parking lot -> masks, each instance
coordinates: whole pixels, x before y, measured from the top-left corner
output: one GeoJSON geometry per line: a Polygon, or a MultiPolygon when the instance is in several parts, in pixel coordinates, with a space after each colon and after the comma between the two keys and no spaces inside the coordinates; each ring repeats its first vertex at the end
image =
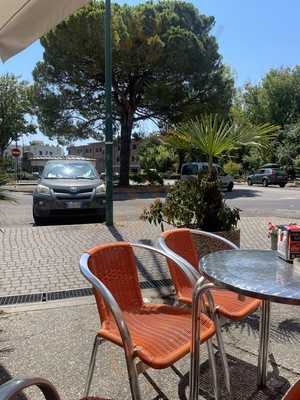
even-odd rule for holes
{"type": "MultiPolygon", "coordinates": [[[[224,196],[230,206],[240,207],[242,216],[255,216],[270,217],[275,216],[293,218],[300,218],[300,188],[280,188],[275,186],[271,186],[266,188],[258,185],[249,187],[246,185],[236,185],[232,193],[228,193],[224,192],[224,196]]],[[[32,211],[32,197],[31,193],[11,193],[16,202],[4,203],[0,203],[0,225],[3,227],[33,226],[32,211]]],[[[130,194],[130,196],[123,195],[121,200],[119,195],[114,204],[114,213],[116,221],[122,223],[130,221],[137,221],[143,209],[148,206],[159,195],[153,194],[130,194]]],[[[73,219],[70,221],[65,220],[54,222],[62,225],[65,223],[86,223],[85,219],[81,220],[73,219]]]]}

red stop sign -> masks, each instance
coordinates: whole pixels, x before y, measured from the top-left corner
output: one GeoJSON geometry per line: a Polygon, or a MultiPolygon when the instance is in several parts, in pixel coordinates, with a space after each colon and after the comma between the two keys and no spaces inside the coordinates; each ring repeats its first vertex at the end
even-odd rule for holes
{"type": "Polygon", "coordinates": [[[22,154],[21,153],[20,149],[17,148],[13,148],[11,151],[12,156],[17,157],[18,157],[22,154]]]}

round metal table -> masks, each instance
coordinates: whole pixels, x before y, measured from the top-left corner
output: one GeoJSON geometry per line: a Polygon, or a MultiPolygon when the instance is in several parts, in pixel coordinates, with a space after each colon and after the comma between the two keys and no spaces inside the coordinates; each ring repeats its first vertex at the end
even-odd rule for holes
{"type": "Polygon", "coordinates": [[[222,287],[251,297],[262,299],[262,313],[260,323],[260,337],[258,363],[258,387],[266,387],[267,370],[268,350],[270,328],[270,302],[275,302],[296,305],[300,305],[300,266],[289,263],[281,259],[275,251],[245,250],[230,250],[211,253],[200,260],[201,269],[206,277],[215,284],[222,287]]]}

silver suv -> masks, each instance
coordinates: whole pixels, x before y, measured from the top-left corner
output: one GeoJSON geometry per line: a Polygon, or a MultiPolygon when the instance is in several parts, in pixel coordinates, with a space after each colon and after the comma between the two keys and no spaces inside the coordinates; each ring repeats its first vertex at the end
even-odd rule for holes
{"type": "Polygon", "coordinates": [[[44,168],[43,172],[36,188],[33,193],[33,217],[36,224],[42,223],[46,218],[58,216],[79,215],[87,215],[94,216],[98,219],[104,220],[105,216],[105,207],[106,203],[105,186],[94,167],[89,161],[67,160],[56,160],[54,161],[48,161],[44,168]]]}
{"type": "MultiPolygon", "coordinates": [[[[181,174],[181,179],[186,180],[195,178],[198,174],[202,172],[204,173],[208,171],[208,162],[189,162],[191,163],[186,163],[182,165],[181,174]]],[[[214,168],[217,175],[219,185],[220,189],[227,189],[230,193],[232,190],[234,185],[234,181],[231,175],[226,174],[224,170],[217,164],[213,164],[213,168],[214,168]]]]}

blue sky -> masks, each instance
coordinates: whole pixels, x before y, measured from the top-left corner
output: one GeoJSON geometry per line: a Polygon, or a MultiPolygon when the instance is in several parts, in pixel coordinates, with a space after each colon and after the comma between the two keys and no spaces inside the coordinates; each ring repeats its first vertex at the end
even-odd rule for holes
{"type": "MultiPolygon", "coordinates": [[[[234,73],[237,85],[241,86],[247,81],[258,82],[271,67],[292,66],[300,63],[300,26],[299,22],[300,8],[300,0],[289,0],[285,2],[280,0],[196,0],[192,2],[204,13],[215,16],[216,22],[213,34],[216,35],[224,62],[230,66],[234,73]]],[[[32,71],[37,61],[42,58],[42,49],[37,41],[30,47],[0,66],[0,74],[7,72],[15,73],[28,81],[32,80],[32,71]]],[[[42,137],[39,135],[35,135],[35,139],[42,137]]]]}

